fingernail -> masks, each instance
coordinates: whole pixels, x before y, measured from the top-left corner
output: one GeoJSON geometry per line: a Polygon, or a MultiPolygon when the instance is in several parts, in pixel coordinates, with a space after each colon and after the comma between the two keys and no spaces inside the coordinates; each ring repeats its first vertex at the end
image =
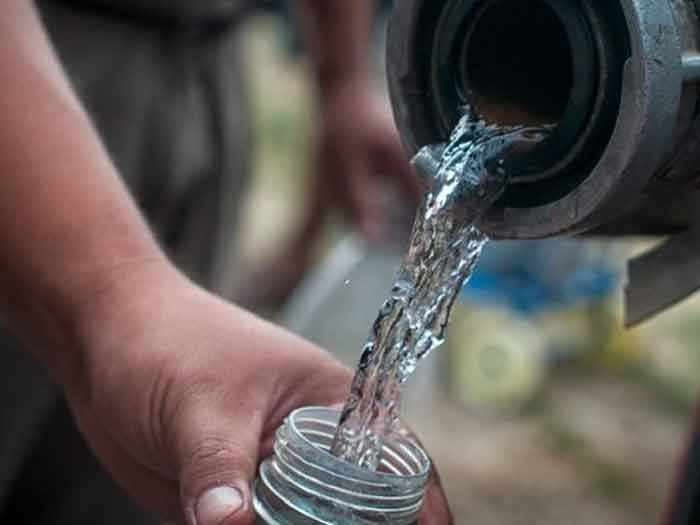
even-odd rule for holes
{"type": "Polygon", "coordinates": [[[243,497],[240,491],[231,487],[224,486],[210,489],[203,493],[198,500],[195,509],[196,521],[197,525],[220,525],[225,519],[230,517],[242,508],[243,504],[243,497]]]}

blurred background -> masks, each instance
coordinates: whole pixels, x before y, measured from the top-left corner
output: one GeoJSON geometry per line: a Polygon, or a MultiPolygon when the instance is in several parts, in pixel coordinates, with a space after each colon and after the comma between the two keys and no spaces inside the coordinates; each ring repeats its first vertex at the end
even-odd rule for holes
{"type": "MultiPolygon", "coordinates": [[[[418,432],[441,472],[458,524],[556,524],[641,525],[658,523],[684,443],[690,416],[700,385],[700,299],[694,299],[635,330],[623,332],[620,302],[625,258],[650,247],[651,241],[635,239],[611,244],[597,240],[491,244],[471,287],[465,290],[456,309],[446,345],[425,361],[406,389],[403,408],[407,420],[418,432]]],[[[246,64],[255,116],[255,172],[238,241],[239,267],[244,269],[232,287],[262,313],[317,342],[353,367],[403,253],[412,207],[380,195],[392,218],[381,242],[369,243],[349,230],[338,216],[326,224],[304,270],[284,294],[257,303],[249,290],[254,267],[285,273],[285,260],[278,257],[279,249],[303,224],[307,202],[314,108],[312,88],[290,16],[281,8],[259,13],[245,31],[246,64]]],[[[389,110],[383,85],[383,16],[378,19],[375,51],[377,94],[389,110]]]]}

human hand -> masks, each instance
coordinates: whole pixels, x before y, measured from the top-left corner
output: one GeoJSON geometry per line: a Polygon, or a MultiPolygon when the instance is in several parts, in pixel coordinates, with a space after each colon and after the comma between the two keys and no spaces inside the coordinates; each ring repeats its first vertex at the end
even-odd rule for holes
{"type": "MultiPolygon", "coordinates": [[[[85,348],[83,384],[66,386],[67,396],[80,428],[102,463],[136,501],[170,523],[242,525],[253,523],[250,487],[261,459],[271,454],[275,431],[292,409],[302,406],[338,404],[347,396],[351,372],[315,346],[222,301],[191,284],[176,273],[158,270],[120,280],[119,285],[101,292],[92,304],[86,306],[90,321],[81,329],[78,339],[85,348]]],[[[451,518],[437,480],[431,488],[422,524],[445,524],[451,518]]]]}
{"type": "MultiPolygon", "coordinates": [[[[309,203],[305,208],[301,223],[277,250],[241,274],[246,276],[235,284],[231,295],[244,306],[258,312],[276,309],[285,302],[316,260],[316,247],[322,238],[323,228],[329,212],[337,207],[346,213],[355,227],[369,240],[377,241],[394,232],[387,227],[390,221],[396,221],[396,209],[391,209],[387,214],[386,199],[379,194],[391,184],[395,194],[404,199],[411,211],[417,204],[422,190],[407,160],[390,116],[371,96],[369,82],[361,75],[359,79],[338,79],[322,90],[318,129],[314,154],[315,159],[314,176],[311,182],[309,203]]],[[[405,216],[410,221],[410,213],[405,216]]]]}
{"type": "Polygon", "coordinates": [[[392,181],[411,205],[415,205],[421,192],[419,184],[411,169],[390,116],[374,99],[365,79],[338,82],[333,88],[327,89],[322,98],[316,153],[317,157],[317,177],[312,208],[320,216],[320,211],[333,204],[346,210],[354,223],[364,235],[376,241],[381,236],[385,218],[375,193],[382,188],[377,183],[382,179],[392,181]]]}

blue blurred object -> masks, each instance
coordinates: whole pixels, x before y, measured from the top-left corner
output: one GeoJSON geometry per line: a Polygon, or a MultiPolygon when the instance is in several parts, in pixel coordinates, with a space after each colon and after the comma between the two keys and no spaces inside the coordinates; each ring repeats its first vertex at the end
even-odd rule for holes
{"type": "Polygon", "coordinates": [[[600,245],[571,240],[544,240],[540,241],[509,241],[495,242],[487,246],[482,259],[472,280],[462,291],[462,300],[468,302],[504,306],[524,315],[534,315],[545,309],[561,308],[602,301],[609,297],[616,288],[620,273],[611,257],[600,245]]]}

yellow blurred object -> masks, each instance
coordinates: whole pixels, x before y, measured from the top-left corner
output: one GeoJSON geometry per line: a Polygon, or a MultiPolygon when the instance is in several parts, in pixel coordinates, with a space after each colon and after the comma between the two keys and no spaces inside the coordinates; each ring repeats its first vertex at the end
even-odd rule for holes
{"type": "Polygon", "coordinates": [[[606,344],[601,347],[599,352],[594,355],[600,364],[609,369],[619,370],[635,364],[641,363],[645,358],[645,347],[638,335],[633,332],[626,330],[619,324],[613,326],[608,335],[606,344]]]}
{"type": "Polygon", "coordinates": [[[595,303],[579,307],[549,310],[538,316],[534,322],[538,323],[547,342],[548,353],[567,360],[576,360],[593,362],[606,368],[618,370],[636,362],[642,358],[643,346],[637,337],[623,327],[621,319],[607,303],[595,303]]]}
{"type": "Polygon", "coordinates": [[[471,309],[467,306],[457,305],[455,309],[448,339],[447,357],[448,361],[447,374],[451,398],[468,407],[503,410],[520,408],[536,396],[546,375],[546,365],[543,352],[545,341],[538,333],[536,325],[504,308],[485,308],[471,309]]]}

